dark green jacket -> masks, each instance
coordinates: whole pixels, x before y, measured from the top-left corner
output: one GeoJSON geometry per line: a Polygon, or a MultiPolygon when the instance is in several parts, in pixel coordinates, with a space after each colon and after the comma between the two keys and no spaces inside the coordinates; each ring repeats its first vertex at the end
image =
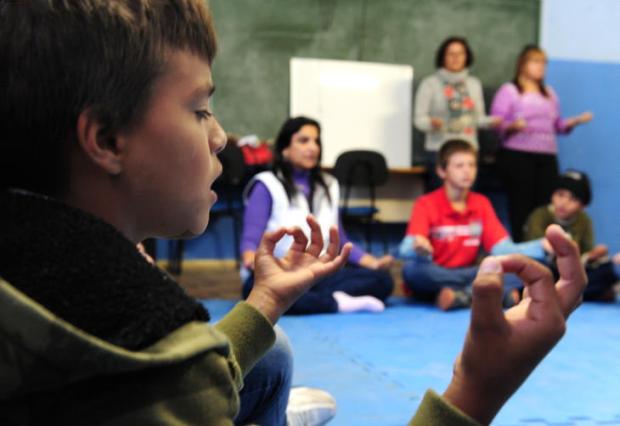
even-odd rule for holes
{"type": "Polygon", "coordinates": [[[215,326],[208,324],[209,315],[202,305],[186,294],[170,276],[144,260],[132,243],[111,226],[87,213],[46,197],[21,191],[0,192],[0,290],[0,425],[52,424],[57,425],[164,425],[231,424],[239,408],[239,392],[245,375],[274,342],[273,326],[260,313],[245,303],[241,303],[215,326]]]}
{"type": "Polygon", "coordinates": [[[550,225],[557,224],[561,226],[572,238],[577,244],[582,254],[589,252],[594,247],[594,234],[592,222],[590,218],[585,211],[578,212],[574,218],[569,222],[565,223],[556,219],[550,206],[541,206],[532,212],[525,226],[525,240],[527,241],[542,238],[544,237],[546,228],[550,225]]]}
{"type": "Polygon", "coordinates": [[[214,327],[204,322],[191,322],[174,331],[153,345],[138,351],[129,351],[87,334],[49,312],[4,281],[0,281],[0,425],[52,424],[75,425],[230,425],[239,407],[238,392],[242,385],[242,377],[274,342],[273,328],[264,317],[247,304],[241,303],[214,327]]]}
{"type": "MultiPolygon", "coordinates": [[[[0,281],[0,369],[0,425],[23,425],[48,423],[68,425],[230,425],[238,409],[238,392],[242,385],[242,377],[267,349],[274,339],[272,327],[264,317],[247,304],[240,303],[214,327],[206,323],[194,322],[185,325],[150,347],[140,351],[128,351],[91,336],[58,318],[4,281],[0,281]]],[[[474,426],[478,425],[430,390],[409,425],[416,426],[474,426]]]]}

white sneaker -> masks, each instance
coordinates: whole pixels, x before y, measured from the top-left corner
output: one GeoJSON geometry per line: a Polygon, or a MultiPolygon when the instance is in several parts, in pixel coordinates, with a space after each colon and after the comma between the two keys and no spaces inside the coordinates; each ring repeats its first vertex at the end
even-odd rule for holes
{"type": "Polygon", "coordinates": [[[324,425],[330,421],[336,414],[336,400],[327,392],[316,388],[304,387],[292,387],[290,393],[289,400],[286,412],[287,418],[287,426],[319,426],[324,425]]]}

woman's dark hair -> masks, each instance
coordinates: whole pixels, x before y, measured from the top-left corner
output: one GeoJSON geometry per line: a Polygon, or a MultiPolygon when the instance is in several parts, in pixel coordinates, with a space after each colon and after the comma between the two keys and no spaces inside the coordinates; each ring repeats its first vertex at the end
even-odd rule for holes
{"type": "MultiPolygon", "coordinates": [[[[522,70],[525,65],[530,59],[532,55],[537,54],[545,55],[544,51],[538,46],[533,44],[528,44],[523,48],[518,57],[515,69],[515,73],[512,82],[518,88],[519,93],[523,93],[523,88],[519,80],[519,76],[522,70]]],[[[538,83],[540,93],[546,97],[550,97],[543,78],[538,83]]]]}
{"type": "MultiPolygon", "coordinates": [[[[316,127],[319,134],[318,143],[321,148],[321,141],[320,137],[321,129],[320,124],[315,120],[301,116],[287,119],[282,126],[275,141],[275,159],[273,167],[274,175],[282,182],[290,202],[298,191],[293,180],[293,165],[283,157],[282,153],[291,143],[293,135],[299,131],[303,126],[310,125],[316,127]]],[[[319,160],[314,168],[310,170],[310,180],[311,186],[309,199],[309,203],[311,210],[313,209],[312,202],[314,192],[317,185],[323,188],[330,203],[332,202],[327,185],[322,176],[320,166],[320,162],[322,154],[322,149],[319,153],[319,160]]]]}
{"type": "Polygon", "coordinates": [[[464,37],[456,36],[451,36],[443,41],[439,47],[436,53],[435,61],[435,65],[437,69],[444,67],[445,59],[446,52],[450,44],[455,43],[460,43],[465,48],[466,54],[466,61],[465,66],[469,67],[473,64],[474,60],[474,56],[472,51],[467,41],[464,37]]]}

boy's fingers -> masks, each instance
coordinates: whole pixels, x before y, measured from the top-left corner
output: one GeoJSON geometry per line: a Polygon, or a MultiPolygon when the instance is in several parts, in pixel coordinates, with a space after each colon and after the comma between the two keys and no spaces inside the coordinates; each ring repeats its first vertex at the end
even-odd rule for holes
{"type": "Polygon", "coordinates": [[[316,220],[311,214],[307,218],[307,222],[310,228],[311,232],[310,240],[310,244],[307,249],[307,252],[313,256],[318,257],[323,249],[324,243],[322,233],[320,226],[316,220]]]}
{"type": "Polygon", "coordinates": [[[271,232],[265,232],[257,250],[257,254],[273,254],[276,245],[285,234],[286,232],[286,228],[280,228],[275,231],[271,232]]]}
{"type": "Polygon", "coordinates": [[[560,277],[556,285],[557,292],[561,308],[566,317],[580,304],[582,293],[587,283],[587,279],[585,271],[581,263],[578,247],[558,225],[552,225],[546,229],[546,236],[556,253],[556,262],[560,277]]]}
{"type": "Polygon", "coordinates": [[[338,231],[336,227],[332,226],[330,229],[330,237],[328,246],[325,254],[322,258],[325,260],[330,260],[336,258],[340,249],[340,244],[338,231]]]}
{"type": "Polygon", "coordinates": [[[495,257],[487,257],[481,264],[477,275],[473,283],[473,293],[471,319],[471,328],[472,332],[480,331],[502,327],[506,324],[502,308],[503,293],[502,278],[502,265],[495,257]]]}
{"type": "Polygon", "coordinates": [[[290,251],[301,251],[301,252],[305,251],[308,244],[308,239],[303,232],[300,227],[292,227],[294,228],[289,228],[286,232],[293,237],[294,240],[289,250],[290,251]]]}
{"type": "Polygon", "coordinates": [[[555,289],[553,285],[553,277],[550,270],[541,264],[526,257],[521,255],[509,255],[507,256],[499,256],[498,258],[505,273],[514,273],[521,279],[528,290],[527,295],[533,302],[538,302],[547,303],[555,298],[555,289]]]}
{"type": "Polygon", "coordinates": [[[322,275],[327,275],[332,273],[341,268],[346,262],[348,258],[352,248],[352,243],[346,243],[343,247],[339,255],[331,259],[327,258],[323,259],[326,263],[322,264],[326,266],[323,272],[322,270],[322,275]]]}

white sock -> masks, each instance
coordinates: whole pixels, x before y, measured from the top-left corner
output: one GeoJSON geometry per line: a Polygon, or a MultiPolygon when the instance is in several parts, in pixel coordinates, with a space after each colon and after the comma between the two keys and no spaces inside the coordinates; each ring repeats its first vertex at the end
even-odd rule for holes
{"type": "Polygon", "coordinates": [[[337,291],[332,294],[338,305],[338,311],[342,313],[363,312],[381,312],[386,308],[382,301],[373,296],[352,296],[341,291],[337,291]]]}
{"type": "Polygon", "coordinates": [[[320,426],[329,422],[336,414],[336,401],[329,393],[320,389],[308,387],[292,387],[290,391],[289,400],[286,411],[287,421],[287,426],[320,426]]]}

